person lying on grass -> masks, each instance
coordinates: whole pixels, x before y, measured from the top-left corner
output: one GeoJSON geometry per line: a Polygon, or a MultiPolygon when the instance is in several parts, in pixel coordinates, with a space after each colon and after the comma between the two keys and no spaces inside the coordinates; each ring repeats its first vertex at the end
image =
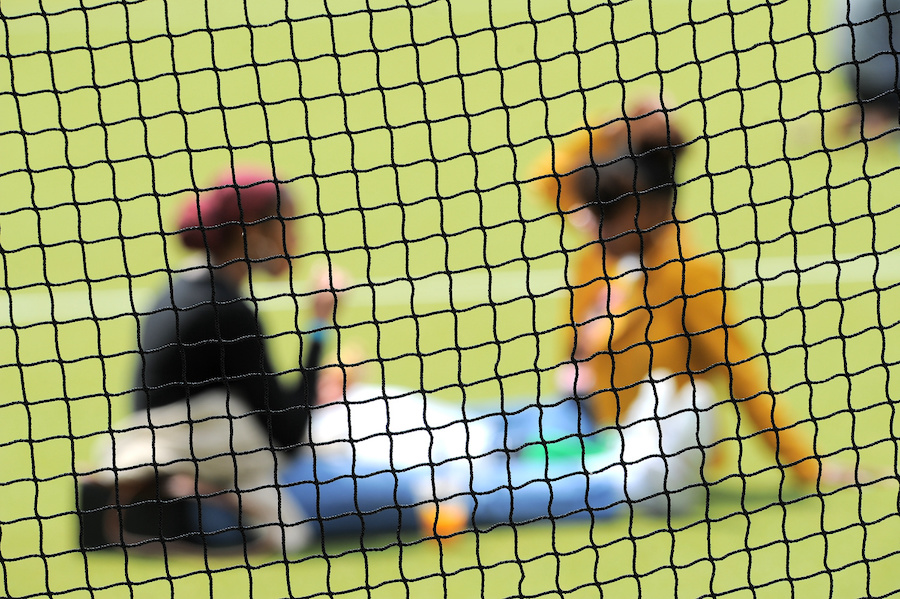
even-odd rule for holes
{"type": "MultiPolygon", "coordinates": [[[[367,381],[361,371],[371,361],[351,361],[321,369],[318,402],[311,415],[309,446],[301,451],[279,476],[287,492],[312,517],[322,538],[413,535],[448,537],[467,530],[487,530],[497,526],[538,521],[577,522],[613,517],[632,503],[653,513],[667,509],[668,502],[684,506],[685,491],[668,497],[660,486],[654,460],[663,448],[688,446],[698,436],[693,413],[666,414],[662,422],[628,427],[624,432],[596,427],[578,398],[507,397],[501,402],[486,400],[462,404],[449,398],[367,381]]],[[[669,383],[659,386],[673,396],[673,404],[682,405],[694,395],[681,393],[669,383]]],[[[683,467],[695,457],[688,451],[686,457],[668,458],[669,467],[683,467]]]]}

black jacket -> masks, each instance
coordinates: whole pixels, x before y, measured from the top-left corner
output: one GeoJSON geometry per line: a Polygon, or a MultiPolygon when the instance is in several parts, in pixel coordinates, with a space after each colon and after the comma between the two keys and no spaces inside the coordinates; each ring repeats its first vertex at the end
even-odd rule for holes
{"type": "Polygon", "coordinates": [[[202,391],[222,387],[247,402],[260,422],[270,434],[274,449],[292,450],[305,438],[310,406],[315,403],[317,369],[321,356],[321,344],[314,340],[308,348],[306,364],[301,367],[300,383],[290,388],[283,386],[274,373],[264,345],[264,339],[253,303],[245,298],[228,282],[210,270],[200,270],[175,278],[172,286],[163,293],[153,309],[142,317],[140,328],[140,363],[136,376],[135,409],[141,410],[183,401],[202,391]]]}

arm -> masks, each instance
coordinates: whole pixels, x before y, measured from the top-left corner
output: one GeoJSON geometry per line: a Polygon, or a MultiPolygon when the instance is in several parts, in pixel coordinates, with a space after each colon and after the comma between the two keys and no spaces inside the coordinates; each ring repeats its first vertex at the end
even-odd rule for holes
{"type": "Polygon", "coordinates": [[[270,398],[271,410],[269,414],[270,429],[280,448],[292,450],[306,437],[311,406],[317,402],[317,383],[322,351],[322,342],[314,332],[311,342],[306,349],[306,355],[300,369],[301,377],[298,385],[288,389],[283,389],[274,381],[277,391],[270,398]]]}
{"type": "MultiPolygon", "coordinates": [[[[242,301],[225,306],[221,305],[216,307],[222,342],[220,343],[222,378],[226,386],[237,392],[238,396],[245,400],[269,433],[274,448],[290,450],[302,440],[309,414],[309,406],[314,400],[314,386],[307,381],[308,371],[301,367],[301,380],[296,386],[285,387],[275,373],[265,347],[265,338],[252,308],[242,301]]],[[[307,350],[313,359],[317,359],[316,343],[307,350]]]]}
{"type": "Polygon", "coordinates": [[[796,425],[797,421],[784,404],[775,398],[768,386],[768,369],[764,356],[752,350],[746,339],[745,325],[732,325],[737,322],[728,306],[725,292],[721,285],[721,274],[700,278],[707,282],[697,285],[698,295],[690,300],[686,316],[690,330],[692,348],[699,354],[701,368],[724,366],[731,396],[769,447],[780,464],[793,464],[792,472],[805,482],[815,484],[819,477],[820,467],[810,438],[796,425]]]}
{"type": "Polygon", "coordinates": [[[777,457],[779,463],[794,464],[792,470],[803,482],[815,484],[820,474],[820,464],[816,459],[812,442],[797,425],[797,421],[783,403],[775,398],[768,388],[768,370],[763,356],[753,356],[748,350],[738,329],[728,329],[728,335],[726,363],[728,367],[731,396],[740,401],[740,406],[757,430],[761,431],[763,439],[777,457]]]}
{"type": "MultiPolygon", "coordinates": [[[[344,284],[343,275],[339,272],[322,271],[317,278],[317,293],[313,296],[312,307],[315,320],[312,325],[304,357],[302,345],[301,352],[300,380],[295,387],[283,388],[273,373],[261,342],[254,348],[245,348],[243,352],[257,356],[255,360],[263,365],[262,377],[248,377],[247,382],[247,392],[266,399],[257,403],[257,409],[263,410],[267,426],[278,449],[292,450],[306,437],[311,406],[317,404],[319,368],[321,361],[325,328],[334,320],[338,291],[344,284]]],[[[254,317],[254,326],[259,332],[259,326],[254,317]]],[[[261,334],[257,332],[257,338],[261,340],[261,334]]]]}

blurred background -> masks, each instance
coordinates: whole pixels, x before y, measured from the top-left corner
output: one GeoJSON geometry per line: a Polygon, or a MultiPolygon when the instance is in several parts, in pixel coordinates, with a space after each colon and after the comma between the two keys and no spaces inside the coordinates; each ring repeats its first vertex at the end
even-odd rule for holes
{"type": "MultiPolygon", "coordinates": [[[[677,214],[701,251],[724,255],[728,280],[770,361],[772,387],[807,423],[821,453],[874,467],[895,468],[893,390],[898,336],[897,132],[864,140],[852,122],[854,96],[837,72],[839,36],[828,7],[806,0],[561,2],[396,0],[204,1],[2,0],[0,66],[0,527],[0,579],[8,596],[104,596],[195,587],[240,593],[256,584],[277,594],[316,596],[312,588],[290,589],[303,576],[319,592],[366,596],[399,588],[358,574],[341,584],[333,572],[369,563],[366,550],[344,548],[335,559],[312,554],[297,559],[298,574],[276,567],[221,566],[243,582],[233,589],[208,561],[140,562],[121,586],[122,556],[83,557],[75,550],[73,476],[92,444],[128,409],[139,313],[184,261],[173,220],[181,201],[205,187],[224,165],[249,162],[273,166],[303,207],[295,222],[303,242],[290,282],[255,279],[253,289],[284,370],[294,367],[306,324],[310,272],[324,264],[348,272],[331,361],[362,363],[365,378],[491,408],[515,397],[538,400],[552,392],[554,369],[567,357],[559,338],[568,254],[588,241],[564,229],[561,217],[532,191],[533,163],[566,134],[643,93],[659,96],[690,137],[688,151],[678,167],[677,214]]],[[[524,576],[576,592],[609,583],[627,596],[699,576],[699,593],[738,592],[763,585],[753,596],[785,596],[783,589],[876,594],[890,586],[897,558],[888,542],[897,535],[897,486],[853,487],[825,496],[802,497],[761,464],[755,442],[733,441],[745,476],[720,482],[716,504],[697,521],[610,523],[600,542],[591,528],[560,533],[538,525],[461,540],[445,559],[458,562],[465,592],[522,593],[524,576]],[[747,564],[759,552],[776,565],[758,572],[747,564]],[[485,545],[516,573],[482,561],[485,545]],[[572,548],[547,553],[547,535],[572,548]],[[601,563],[619,564],[623,571],[598,572],[601,563]]],[[[417,590],[449,584],[443,554],[430,546],[405,549],[394,542],[373,558],[401,590],[414,588],[403,569],[420,570],[417,590]]]]}

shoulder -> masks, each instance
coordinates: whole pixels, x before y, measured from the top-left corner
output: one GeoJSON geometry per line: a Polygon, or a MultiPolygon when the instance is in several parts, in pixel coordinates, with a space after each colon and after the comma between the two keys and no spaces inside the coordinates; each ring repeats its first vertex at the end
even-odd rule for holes
{"type": "Polygon", "coordinates": [[[649,264],[654,278],[666,281],[667,286],[677,287],[689,296],[713,290],[722,290],[724,286],[724,263],[721,254],[714,252],[700,252],[695,249],[687,235],[674,228],[660,238],[650,254],[644,261],[649,264]]]}
{"type": "Polygon", "coordinates": [[[146,316],[146,320],[154,326],[161,326],[165,323],[187,329],[196,326],[217,323],[229,327],[247,328],[247,323],[256,323],[256,318],[249,304],[239,291],[232,286],[211,276],[207,270],[183,273],[173,277],[169,285],[161,291],[153,308],[146,316]]]}
{"type": "Polygon", "coordinates": [[[724,314],[725,298],[724,269],[721,254],[696,253],[688,244],[677,244],[673,242],[666,259],[658,266],[648,271],[647,297],[651,304],[675,310],[675,317],[684,320],[689,329],[696,330],[709,328],[720,322],[724,314]]]}
{"type": "Polygon", "coordinates": [[[690,294],[697,294],[712,291],[724,291],[724,263],[720,254],[700,254],[698,255],[684,257],[684,277],[686,284],[685,289],[690,294]]]}
{"type": "Polygon", "coordinates": [[[246,297],[233,285],[205,269],[201,269],[181,274],[173,278],[170,287],[163,294],[162,305],[172,307],[179,312],[203,312],[209,310],[221,311],[229,314],[252,313],[246,297]]]}

